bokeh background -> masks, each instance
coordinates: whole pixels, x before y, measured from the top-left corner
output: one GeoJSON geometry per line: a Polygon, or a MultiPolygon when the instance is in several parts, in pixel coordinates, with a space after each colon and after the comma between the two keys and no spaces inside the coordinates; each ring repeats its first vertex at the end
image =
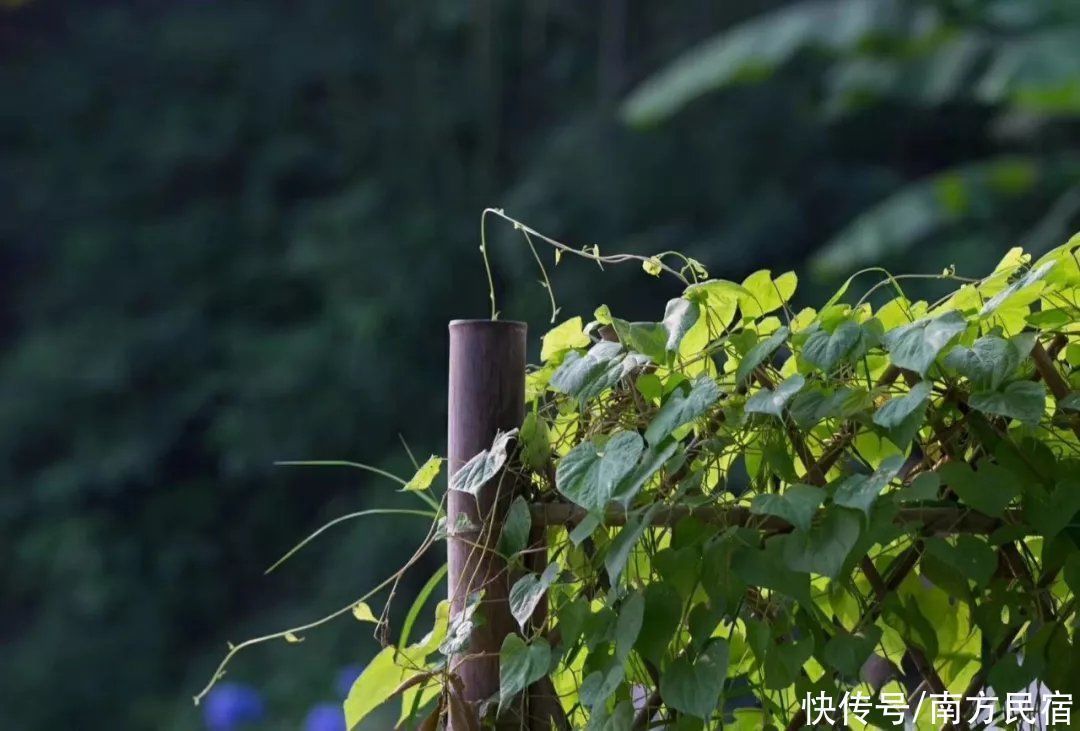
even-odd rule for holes
{"type": "MultiPolygon", "coordinates": [[[[345,605],[405,558],[425,527],[419,519],[387,517],[340,525],[268,577],[262,571],[288,547],[330,518],[367,507],[404,504],[393,483],[347,469],[274,468],[282,459],[352,459],[410,475],[403,438],[419,458],[444,451],[446,321],[486,315],[487,285],[477,247],[480,211],[493,205],[574,246],[598,244],[602,253],[680,250],[705,262],[714,276],[738,280],[756,268],[797,269],[803,303],[821,297],[857,268],[878,263],[895,271],[985,273],[1010,245],[1046,250],[1080,227],[1080,5],[1072,0],[683,0],[340,2],[329,0],[167,0],[71,2],[5,0],[0,15],[0,729],[233,729],[332,729],[342,683],[376,649],[370,626],[345,618],[296,644],[272,643],[238,657],[213,708],[190,703],[230,641],[283,628],[345,605]]],[[[563,315],[588,314],[602,301],[628,319],[655,319],[676,287],[631,265],[606,269],[564,257],[552,279],[563,315]]],[[[492,223],[489,238],[502,316],[529,320],[535,347],[549,315],[530,253],[507,225],[492,223]]],[[[441,562],[433,555],[410,576],[390,616],[399,621],[413,592],[441,562]]]]}

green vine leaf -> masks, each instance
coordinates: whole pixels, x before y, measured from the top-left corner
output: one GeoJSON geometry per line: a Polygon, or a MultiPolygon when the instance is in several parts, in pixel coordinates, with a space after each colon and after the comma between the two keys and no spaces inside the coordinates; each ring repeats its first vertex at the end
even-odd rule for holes
{"type": "Polygon", "coordinates": [[[619,483],[633,471],[644,450],[642,439],[636,432],[620,431],[613,435],[602,446],[591,440],[578,444],[560,460],[556,470],[556,488],[568,499],[590,512],[601,513],[612,499],[619,483]]]}
{"type": "Polygon", "coordinates": [[[358,621],[363,622],[378,623],[378,619],[374,614],[370,606],[367,602],[359,602],[353,607],[352,611],[353,617],[358,621]]]}
{"type": "Polygon", "coordinates": [[[933,624],[921,610],[919,601],[915,595],[892,594],[886,600],[883,606],[883,614],[887,623],[897,631],[905,641],[923,650],[931,661],[937,657],[939,650],[938,636],[933,624]]]}
{"type": "MultiPolygon", "coordinates": [[[[1080,574],[1075,548],[1080,535],[1080,419],[1080,342],[1074,337],[1080,313],[1080,235],[1029,270],[1030,256],[1010,250],[990,278],[965,282],[937,304],[907,300],[897,276],[885,275],[856,305],[839,302],[852,280],[820,311],[787,307],[797,279],[755,271],[742,285],[716,280],[686,287],[683,298],[668,301],[661,322],[626,322],[601,305],[587,329],[577,317],[563,322],[544,337],[541,368],[529,369],[529,416],[458,470],[449,487],[474,494],[506,473],[514,485],[502,524],[483,531],[460,514],[437,525],[426,548],[469,524],[488,548],[494,539],[514,578],[507,604],[517,626],[500,648],[499,707],[504,708],[549,672],[574,728],[628,731],[647,696],[656,716],[687,730],[718,724],[742,730],[790,722],[795,699],[819,691],[837,697],[863,684],[866,663],[911,652],[912,665],[947,687],[962,687],[978,676],[999,691],[1039,680],[1067,692],[1077,686],[1070,646],[1080,574]],[[725,700],[728,675],[740,697],[752,695],[759,706],[734,714],[725,700]],[[998,571],[1019,559],[1031,575],[1004,581],[998,571]],[[523,551],[549,562],[542,572],[523,574],[523,551]],[[825,479],[799,477],[811,459],[825,479]],[[542,514],[546,549],[532,544],[542,514]],[[532,623],[539,606],[547,607],[545,627],[532,623]],[[897,295],[877,307],[886,287],[897,295]]],[[[481,620],[479,592],[450,620],[447,602],[437,605],[435,627],[422,642],[377,653],[345,701],[350,726],[361,722],[410,678],[420,681],[402,692],[402,719],[438,718],[448,658],[461,657],[481,620]]],[[[367,601],[400,580],[397,573],[335,614],[375,622],[367,601]]],[[[405,619],[402,646],[446,569],[429,579],[405,619]]],[[[439,474],[442,460],[432,456],[404,487],[428,491],[439,474]]],[[[297,641],[325,619],[267,636],[297,641]]],[[[689,263],[678,276],[707,276],[689,263]]],[[[961,278],[949,267],[938,279],[961,278]]]]}
{"type": "Polygon", "coordinates": [[[667,339],[665,345],[666,351],[670,353],[677,352],[682,339],[699,319],[699,308],[696,303],[682,298],[677,298],[669,301],[666,306],[662,324],[667,334],[667,339]]]}
{"type": "Polygon", "coordinates": [[[522,496],[518,495],[514,499],[508,509],[500,537],[499,550],[504,556],[512,556],[521,552],[527,547],[530,533],[532,526],[531,516],[528,504],[522,496]]]}
{"type": "Polygon", "coordinates": [[[600,516],[595,513],[589,513],[582,518],[569,534],[569,539],[574,546],[579,546],[592,535],[602,522],[600,516]]]}
{"type": "Polygon", "coordinates": [[[806,637],[798,640],[789,639],[778,643],[769,643],[764,662],[765,688],[776,690],[786,688],[794,683],[798,679],[803,666],[811,657],[814,647],[813,637],[806,637]]]}
{"type": "Polygon", "coordinates": [[[1080,392],[1073,391],[1057,402],[1057,407],[1062,410],[1073,412],[1080,412],[1080,392]]]}
{"type": "Polygon", "coordinates": [[[766,361],[785,341],[790,333],[786,326],[782,326],[772,334],[754,345],[741,360],[736,371],[736,384],[742,386],[757,367],[766,361]]]}
{"type": "Polygon", "coordinates": [[[932,385],[929,381],[921,381],[912,387],[910,391],[902,396],[892,398],[881,407],[874,415],[873,419],[874,423],[887,429],[898,429],[913,415],[921,418],[921,410],[926,404],[930,396],[932,385]]]}
{"type": "Polygon", "coordinates": [[[522,638],[514,634],[510,634],[504,640],[499,653],[500,680],[499,685],[499,707],[500,711],[521,692],[530,685],[547,675],[551,662],[551,648],[546,640],[540,639],[529,645],[522,638]]]}
{"type": "Polygon", "coordinates": [[[762,515],[772,515],[788,522],[795,527],[804,530],[809,530],[813,517],[827,495],[823,489],[814,486],[796,483],[780,494],[765,493],[755,496],[750,509],[752,513],[762,515]]]}
{"type": "Polygon", "coordinates": [[[1080,483],[1072,480],[1065,480],[1057,484],[1049,495],[1043,495],[1033,490],[1024,500],[1024,516],[1045,539],[1049,540],[1057,535],[1073,522],[1080,509],[1080,483]]]}
{"type": "Polygon", "coordinates": [[[521,461],[529,469],[538,470],[546,467],[551,455],[550,433],[546,421],[533,412],[529,412],[524,419],[519,434],[519,439],[521,446],[521,461]]]}
{"type": "Polygon", "coordinates": [[[789,568],[783,555],[784,545],[779,539],[767,542],[763,550],[751,548],[744,548],[733,553],[730,564],[732,573],[746,585],[766,588],[784,594],[800,601],[806,606],[812,605],[810,594],[810,577],[801,565],[798,571],[789,568]]]}
{"type": "Polygon", "coordinates": [[[511,612],[524,632],[542,598],[559,577],[560,567],[556,561],[547,566],[542,574],[529,573],[519,578],[511,588],[509,595],[509,601],[511,612]]]}
{"type": "Polygon", "coordinates": [[[643,517],[629,520],[612,541],[605,559],[605,566],[612,585],[616,585],[629,558],[630,553],[646,529],[650,524],[658,506],[653,505],[643,517]]]}
{"type": "Polygon", "coordinates": [[[887,431],[891,441],[899,447],[904,448],[910,443],[922,425],[926,408],[931,394],[932,384],[928,381],[921,381],[912,387],[910,391],[902,396],[892,398],[881,407],[873,416],[873,422],[887,431]]]}
{"type": "Polygon", "coordinates": [[[807,530],[798,529],[783,537],[783,555],[786,568],[799,573],[812,573],[834,578],[838,576],[860,536],[861,524],[857,513],[840,508],[828,509],[822,523],[807,530]]]}
{"type": "Polygon", "coordinates": [[[843,479],[837,486],[833,495],[833,500],[836,505],[857,509],[869,516],[870,509],[876,501],[881,492],[898,473],[904,462],[904,458],[900,456],[893,456],[884,460],[876,471],[869,475],[854,475],[843,479]]]}
{"type": "Polygon", "coordinates": [[[607,660],[603,667],[588,674],[581,683],[579,691],[579,698],[583,706],[592,709],[604,704],[618,688],[622,683],[625,677],[625,668],[623,662],[613,656],[607,660]]]}
{"type": "Polygon", "coordinates": [[[773,390],[762,388],[747,399],[744,409],[747,413],[759,413],[771,415],[783,419],[783,412],[787,404],[805,385],[805,378],[797,374],[784,380],[773,390]]]}
{"type": "Polygon", "coordinates": [[[1022,358],[1026,356],[1015,343],[997,336],[987,336],[977,339],[971,348],[960,346],[950,351],[943,360],[944,364],[968,379],[976,390],[997,390],[1018,367],[1022,358]]]}
{"type": "Polygon", "coordinates": [[[1023,297],[1027,300],[1024,304],[1034,301],[1037,297],[1042,287],[1041,282],[1051,271],[1057,262],[1048,261],[1037,267],[1031,269],[986,302],[979,314],[983,319],[990,316],[1009,305],[1015,305],[1017,299],[1023,297]]]}
{"type": "Polygon", "coordinates": [[[682,656],[671,663],[661,677],[660,691],[665,704],[676,711],[705,720],[710,718],[718,706],[726,677],[728,664],[728,643],[721,639],[713,639],[693,662],[682,656]]]}
{"type": "Polygon", "coordinates": [[[640,655],[657,666],[661,665],[663,659],[674,637],[680,623],[682,614],[682,601],[677,591],[664,581],[648,583],[644,591],[644,617],[641,629],[635,641],[635,648],[640,655]]]}
{"type": "Polygon", "coordinates": [[[845,632],[839,632],[826,643],[823,652],[823,657],[828,664],[848,679],[858,679],[863,666],[880,640],[882,632],[878,626],[870,625],[863,634],[852,634],[845,632]]]}
{"type": "Polygon", "coordinates": [[[508,448],[512,439],[516,437],[518,430],[514,429],[507,432],[501,432],[497,434],[490,448],[482,451],[469,460],[450,479],[450,489],[468,493],[474,495],[496,475],[506,463],[508,448]]]}
{"type": "Polygon", "coordinates": [[[938,472],[944,483],[954,491],[965,504],[987,515],[1000,518],[1009,504],[1021,494],[1017,476],[1013,473],[995,464],[980,464],[977,472],[964,462],[951,462],[939,468],[938,472]]]}
{"type": "Polygon", "coordinates": [[[961,574],[967,579],[973,581],[978,588],[987,586],[997,567],[997,558],[993,550],[985,541],[970,535],[960,535],[951,543],[940,537],[928,538],[924,544],[927,552],[961,574]]]}
{"type": "Polygon", "coordinates": [[[645,600],[642,592],[634,591],[625,598],[620,605],[614,635],[616,657],[624,662],[628,659],[643,626],[645,605],[645,600]]]}
{"type": "Polygon", "coordinates": [[[940,476],[934,472],[924,472],[917,476],[908,486],[897,492],[898,499],[902,502],[921,502],[935,500],[939,495],[941,480],[940,476]]]}
{"type": "Polygon", "coordinates": [[[1066,560],[1063,572],[1063,577],[1070,588],[1075,594],[1080,592],[1080,553],[1071,553],[1066,560]]]}
{"type": "Polygon", "coordinates": [[[666,360],[668,332],[662,323],[648,322],[630,322],[616,318],[612,318],[612,325],[621,343],[628,349],[642,355],[655,362],[661,363],[666,360]]]}
{"type": "Polygon", "coordinates": [[[725,280],[711,280],[689,286],[685,291],[685,296],[706,309],[717,324],[718,329],[725,329],[731,322],[743,299],[749,297],[749,293],[739,284],[725,280]]]}
{"type": "Polygon", "coordinates": [[[969,404],[972,408],[985,413],[1012,418],[1027,424],[1037,424],[1045,412],[1046,392],[1044,384],[1027,381],[1014,381],[998,391],[982,391],[971,394],[969,404]]]}
{"type": "Polygon", "coordinates": [[[884,339],[893,365],[916,372],[921,376],[925,376],[938,355],[952,339],[964,331],[967,327],[966,319],[958,312],[951,311],[938,317],[925,319],[897,328],[886,333],[884,339]]]}
{"type": "Polygon", "coordinates": [[[700,550],[691,546],[679,548],[668,547],[654,554],[652,561],[664,582],[671,586],[685,598],[689,598],[693,592],[698,581],[701,564],[701,557],[700,550]]]}
{"type": "Polygon", "coordinates": [[[812,382],[803,388],[790,402],[789,412],[795,423],[804,428],[809,428],[828,418],[838,418],[845,419],[868,410],[872,404],[869,392],[864,389],[844,386],[831,390],[812,382]]]}
{"type": "Polygon", "coordinates": [[[644,452],[640,462],[630,473],[619,482],[612,496],[612,500],[628,507],[633,500],[648,481],[654,476],[675,456],[679,449],[679,442],[670,437],[657,444],[651,445],[644,452]]]}
{"type": "Polygon", "coordinates": [[[386,647],[381,650],[368,664],[363,672],[354,683],[344,703],[344,709],[347,728],[353,729],[376,708],[391,697],[392,693],[404,679],[404,671],[395,662],[395,647],[386,647]]]}
{"type": "Polygon", "coordinates": [[[687,394],[677,390],[672,393],[646,429],[645,438],[650,445],[655,445],[667,437],[677,428],[701,416],[720,398],[721,392],[715,381],[707,377],[703,376],[696,380],[687,394]]]}
{"type": "Polygon", "coordinates": [[[589,723],[586,727],[586,731],[627,731],[632,728],[634,717],[634,707],[630,701],[625,700],[618,703],[609,715],[605,706],[599,706],[595,707],[589,719],[589,723]]]}
{"type": "Polygon", "coordinates": [[[429,635],[419,642],[402,649],[389,646],[382,649],[369,663],[351,687],[344,704],[344,709],[347,728],[353,729],[374,710],[388,700],[401,683],[420,673],[427,656],[436,650],[446,637],[449,623],[449,602],[441,602],[436,609],[436,623],[429,635]]]}
{"type": "Polygon", "coordinates": [[[439,652],[445,656],[450,657],[464,650],[468,645],[473,630],[476,624],[474,619],[484,592],[475,592],[469,595],[462,611],[451,618],[447,629],[446,636],[439,646],[439,652]]]}
{"type": "Polygon", "coordinates": [[[649,358],[639,353],[627,353],[619,343],[604,341],[595,344],[585,355],[575,351],[570,351],[561,364],[551,376],[548,383],[550,388],[557,392],[566,394],[577,399],[581,402],[594,398],[613,386],[631,372],[649,362],[649,358]]]}
{"type": "Polygon", "coordinates": [[[800,354],[802,359],[827,374],[840,364],[858,359],[881,341],[883,330],[879,320],[873,319],[861,324],[852,320],[844,320],[830,332],[820,327],[812,332],[804,344],[800,354]]]}

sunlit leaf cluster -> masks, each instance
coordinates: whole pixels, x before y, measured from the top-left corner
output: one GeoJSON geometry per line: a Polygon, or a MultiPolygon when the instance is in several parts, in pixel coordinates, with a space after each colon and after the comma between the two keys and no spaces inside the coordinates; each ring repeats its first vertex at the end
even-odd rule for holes
{"type": "MultiPolygon", "coordinates": [[[[820,309],[793,307],[796,275],[759,271],[740,283],[712,279],[690,285],[656,322],[626,322],[601,306],[590,323],[576,316],[559,324],[543,339],[542,363],[529,368],[527,420],[460,471],[452,487],[473,492],[501,468],[522,486],[501,528],[499,546],[516,578],[509,599],[521,631],[502,646],[500,691],[483,710],[490,716],[525,702],[522,690],[549,676],[562,706],[555,728],[799,729],[806,721],[799,702],[809,693],[915,694],[925,690],[969,696],[990,687],[1000,695],[1040,682],[1058,691],[1080,692],[1080,639],[1074,636],[1080,578],[1080,341],[1080,236],[1035,261],[1015,248],[982,280],[941,274],[957,288],[935,303],[908,299],[901,278],[887,277],[860,301],[848,303],[851,280],[820,309]],[[530,530],[546,524],[547,546],[542,562],[526,561],[530,530]],[[539,605],[547,606],[545,621],[534,621],[539,605]]],[[[405,726],[436,722],[455,709],[451,656],[465,645],[433,649],[461,631],[452,624],[483,622],[482,601],[449,623],[442,605],[433,638],[390,653],[395,671],[385,671],[381,654],[355,686],[346,707],[354,725],[378,698],[411,681],[401,714],[405,726]]],[[[932,728],[927,707],[913,720],[917,728],[932,728]]],[[[867,724],[892,727],[872,708],[867,724]]]]}

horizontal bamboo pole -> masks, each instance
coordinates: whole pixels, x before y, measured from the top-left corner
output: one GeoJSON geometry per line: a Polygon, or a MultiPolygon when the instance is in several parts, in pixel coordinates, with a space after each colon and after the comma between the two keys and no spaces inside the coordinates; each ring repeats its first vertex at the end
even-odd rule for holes
{"type": "MultiPolygon", "coordinates": [[[[1008,510],[1000,520],[966,509],[934,506],[901,508],[893,521],[899,525],[921,527],[923,535],[974,534],[989,534],[1006,525],[1016,525],[1022,523],[1019,509],[1008,510]]],[[[670,526],[691,515],[702,522],[723,527],[752,525],[761,530],[786,533],[794,528],[789,522],[775,516],[752,514],[748,508],[739,506],[725,507],[710,506],[693,509],[687,506],[663,506],[654,513],[652,525],[670,526]]],[[[587,511],[575,505],[565,502],[534,503],[530,507],[533,525],[575,525],[587,516],[587,511]]],[[[627,513],[623,508],[613,507],[607,510],[604,521],[606,525],[618,526],[626,523],[627,513]]]]}

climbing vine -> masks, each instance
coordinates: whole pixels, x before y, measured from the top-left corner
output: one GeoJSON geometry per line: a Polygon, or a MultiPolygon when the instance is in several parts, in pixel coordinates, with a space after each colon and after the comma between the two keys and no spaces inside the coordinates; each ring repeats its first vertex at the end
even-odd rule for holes
{"type": "MultiPolygon", "coordinates": [[[[542,337],[541,362],[526,372],[527,418],[454,474],[447,489],[476,493],[495,478],[516,486],[496,546],[514,576],[509,602],[519,628],[500,648],[500,691],[488,702],[466,708],[453,670],[484,610],[478,594],[452,619],[446,602],[437,603],[434,626],[423,639],[413,640],[413,624],[441,586],[442,571],[424,586],[395,644],[387,644],[357,680],[344,707],[350,729],[383,703],[399,703],[401,727],[434,729],[454,712],[483,724],[525,702],[523,691],[547,677],[559,700],[542,727],[602,729],[793,729],[825,722],[809,699],[836,699],[829,723],[890,728],[907,717],[919,728],[1013,727],[1025,719],[1007,715],[1004,696],[1035,687],[1050,695],[1080,691],[1080,639],[1075,634],[1080,563],[1080,263],[1080,235],[1037,260],[1014,248],[985,279],[965,279],[948,270],[934,278],[953,284],[953,292],[933,303],[907,297],[907,279],[886,274],[860,301],[846,302],[854,277],[819,309],[793,309],[796,275],[757,271],[740,283],[709,278],[696,261],[675,272],[687,286],[656,322],[627,322],[601,305],[592,316],[567,318],[542,337]],[[926,698],[949,699],[957,713],[944,716],[926,698]],[[539,563],[532,539],[539,527],[545,539],[539,563]],[[992,695],[1002,698],[996,706],[972,700],[992,695]]],[[[435,490],[438,459],[425,464],[408,486],[427,495],[435,490]]],[[[428,497],[438,521],[426,543],[433,545],[464,526],[447,526],[440,500],[428,497]]],[[[668,269],[659,259],[643,257],[640,264],[652,275],[668,269]]]]}

